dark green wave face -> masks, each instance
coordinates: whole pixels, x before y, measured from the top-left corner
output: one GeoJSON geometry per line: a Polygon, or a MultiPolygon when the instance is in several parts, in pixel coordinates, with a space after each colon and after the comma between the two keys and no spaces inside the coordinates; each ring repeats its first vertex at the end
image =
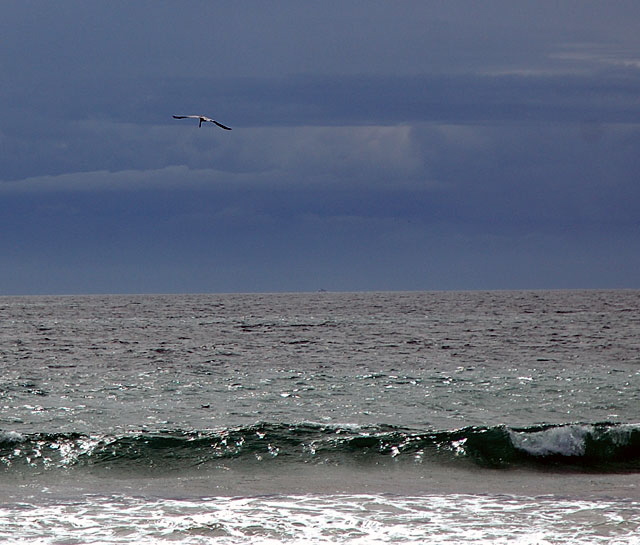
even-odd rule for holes
{"type": "Polygon", "coordinates": [[[555,425],[523,428],[493,427],[471,427],[449,431],[430,431],[422,432],[386,426],[366,427],[336,427],[313,424],[262,424],[219,431],[171,431],[114,436],[73,434],[27,434],[5,433],[0,436],[0,460],[5,470],[67,470],[85,468],[153,473],[214,469],[222,463],[286,465],[316,463],[339,465],[358,464],[412,463],[425,465],[459,463],[494,469],[507,468],[550,469],[592,472],[640,472],[640,425],[625,425],[608,423],[555,425]]]}

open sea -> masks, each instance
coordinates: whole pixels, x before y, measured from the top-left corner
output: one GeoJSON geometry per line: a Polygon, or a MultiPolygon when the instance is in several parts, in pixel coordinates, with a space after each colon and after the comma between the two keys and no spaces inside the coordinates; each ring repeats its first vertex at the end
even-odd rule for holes
{"type": "Polygon", "coordinates": [[[0,542],[4,544],[382,544],[640,544],[640,291],[524,291],[516,292],[466,292],[0,297],[0,542]]]}

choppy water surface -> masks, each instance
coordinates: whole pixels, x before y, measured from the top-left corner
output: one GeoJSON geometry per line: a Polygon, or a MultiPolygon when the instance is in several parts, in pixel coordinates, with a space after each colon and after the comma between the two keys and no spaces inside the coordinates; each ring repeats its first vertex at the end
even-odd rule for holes
{"type": "Polygon", "coordinates": [[[250,543],[308,542],[415,543],[435,538],[442,543],[637,543],[640,476],[640,291],[573,291],[569,292],[510,292],[42,297],[0,298],[0,486],[6,500],[0,512],[0,537],[22,543],[115,543],[119,542],[250,543]]]}

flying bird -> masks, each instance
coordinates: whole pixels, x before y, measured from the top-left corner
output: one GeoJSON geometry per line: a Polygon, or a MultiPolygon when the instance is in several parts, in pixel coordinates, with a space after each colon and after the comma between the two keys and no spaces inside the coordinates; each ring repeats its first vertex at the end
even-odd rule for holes
{"type": "Polygon", "coordinates": [[[203,122],[209,122],[213,123],[219,127],[226,130],[232,130],[231,128],[224,125],[216,121],[205,116],[199,115],[183,115],[181,116],[177,115],[173,115],[173,118],[178,119],[192,118],[193,119],[199,119],[199,126],[200,128],[203,122]]]}

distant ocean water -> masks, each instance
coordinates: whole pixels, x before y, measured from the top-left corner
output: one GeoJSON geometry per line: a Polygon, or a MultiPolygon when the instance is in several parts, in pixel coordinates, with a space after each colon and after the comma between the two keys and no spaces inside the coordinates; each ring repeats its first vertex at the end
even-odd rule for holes
{"type": "Polygon", "coordinates": [[[10,544],[134,543],[243,544],[251,543],[640,544],[640,291],[525,291],[515,292],[335,293],[297,294],[17,297],[0,297],[0,541],[10,544]]]}

